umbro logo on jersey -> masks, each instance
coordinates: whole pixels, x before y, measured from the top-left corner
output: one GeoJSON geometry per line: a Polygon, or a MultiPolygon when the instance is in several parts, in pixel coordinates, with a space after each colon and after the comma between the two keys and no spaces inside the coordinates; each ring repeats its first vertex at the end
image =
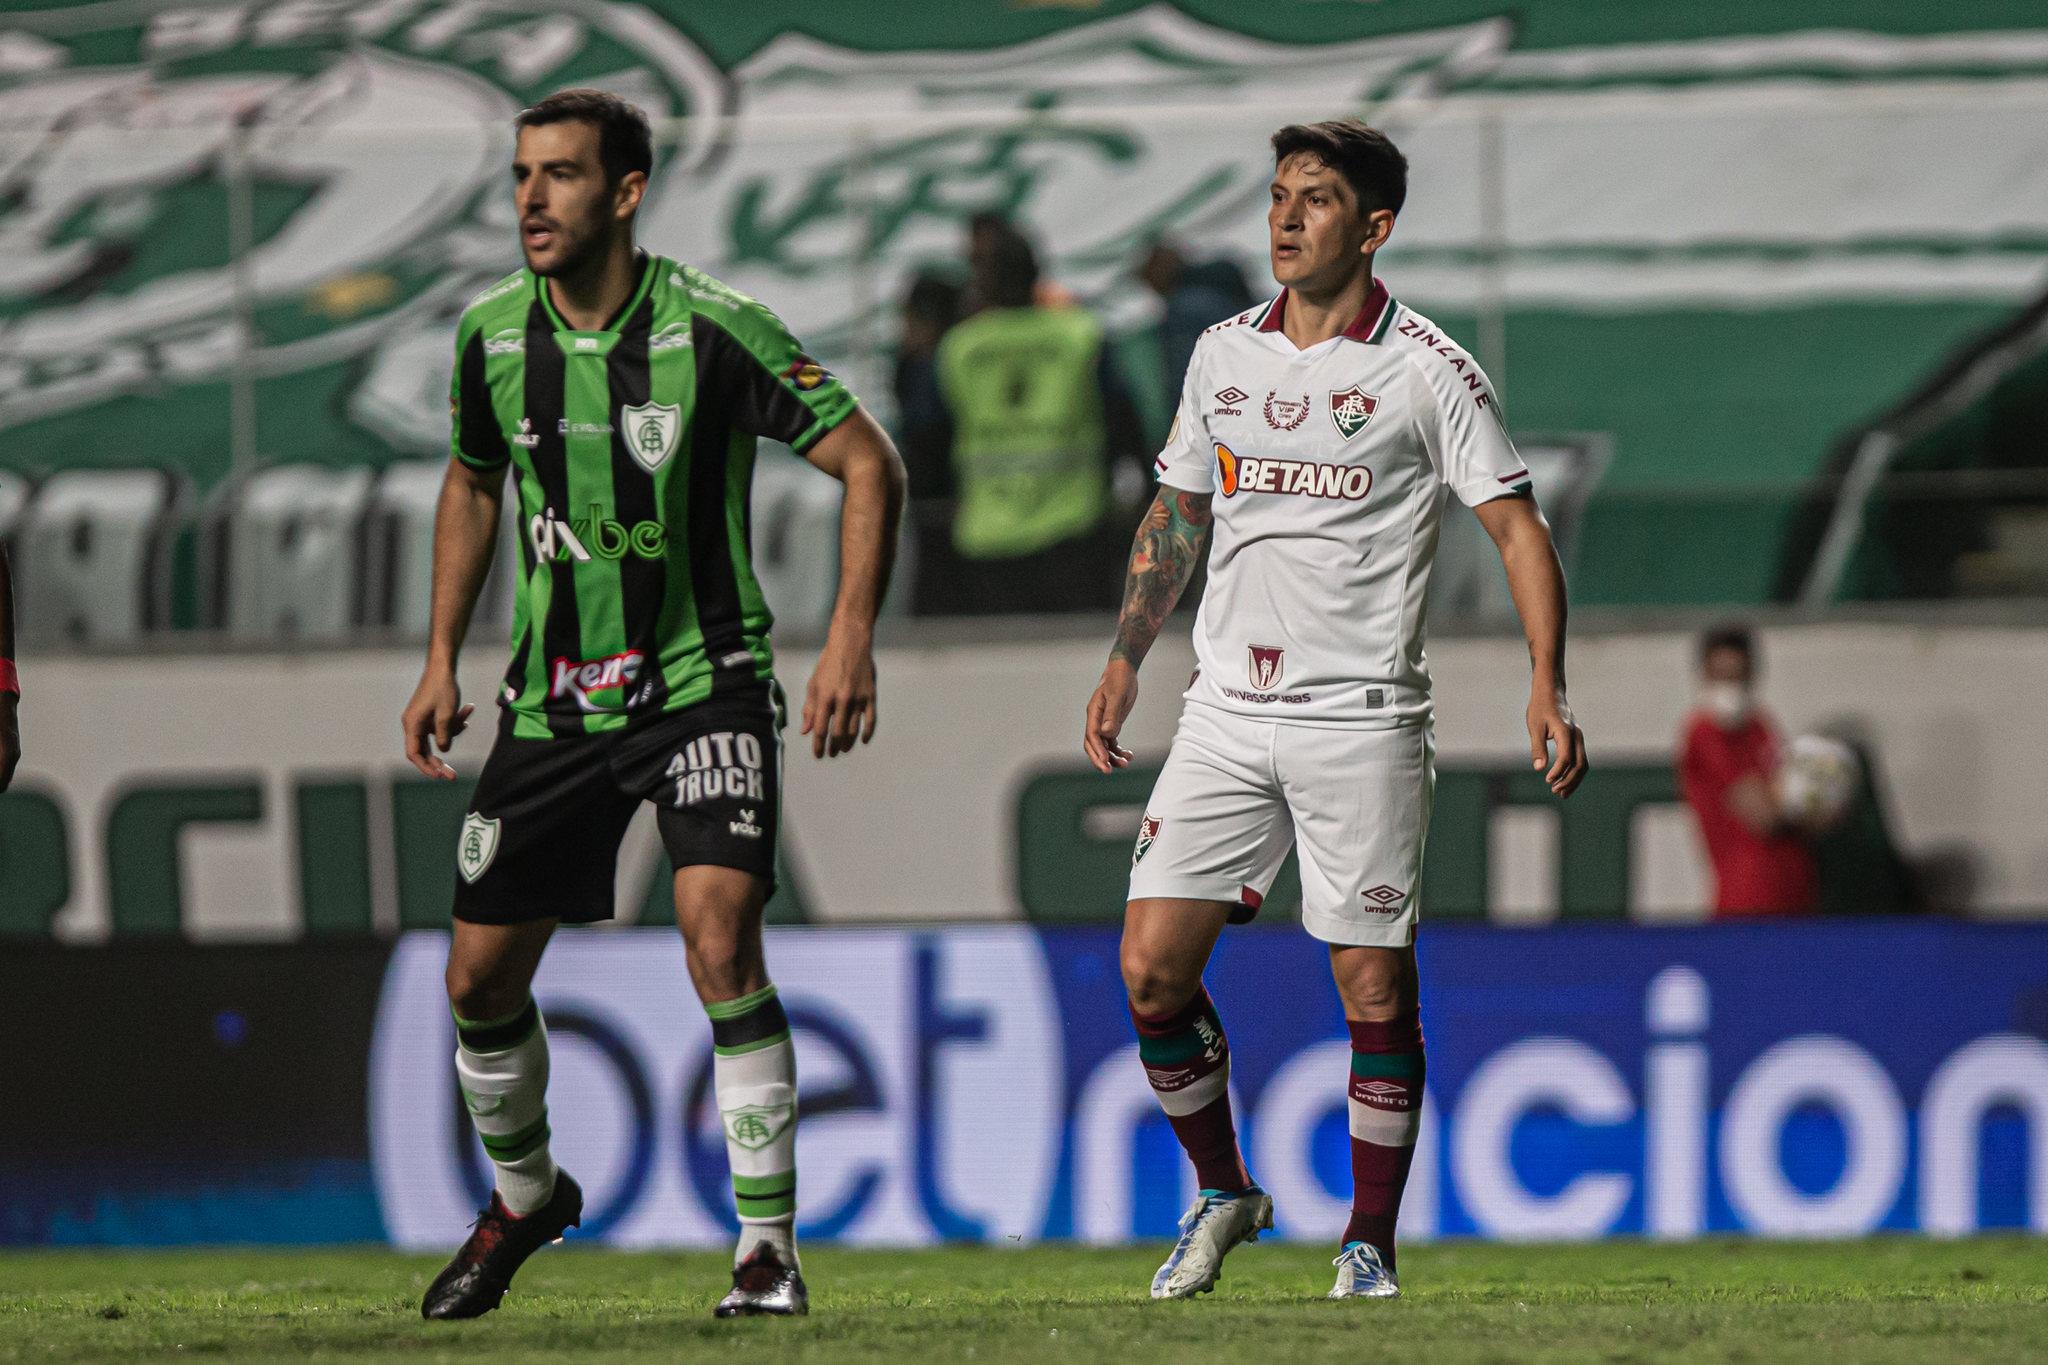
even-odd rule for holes
{"type": "Polygon", "coordinates": [[[530,417],[521,417],[519,425],[520,429],[518,434],[508,434],[508,439],[511,443],[530,450],[538,445],[541,437],[532,430],[532,421],[530,417]]]}
{"type": "Polygon", "coordinates": [[[1215,447],[1223,495],[1229,498],[1240,493],[1277,493],[1358,501],[1363,500],[1371,490],[1372,471],[1362,466],[1325,464],[1308,461],[1239,456],[1219,442],[1215,447]]]}
{"type": "Polygon", "coordinates": [[[1215,415],[1242,416],[1242,410],[1238,405],[1245,401],[1250,395],[1232,385],[1218,392],[1214,396],[1219,406],[1215,409],[1215,415]]]}
{"type": "Polygon", "coordinates": [[[1299,400],[1280,399],[1275,391],[1268,391],[1263,410],[1264,419],[1270,427],[1280,431],[1291,431],[1300,426],[1307,416],[1310,406],[1309,395],[1303,394],[1299,400]]]}
{"type": "Polygon", "coordinates": [[[1379,401],[1376,396],[1365,393],[1360,386],[1355,385],[1346,390],[1331,392],[1329,396],[1330,414],[1333,424],[1347,442],[1364,427],[1376,411],[1379,401]]]}
{"type": "Polygon", "coordinates": [[[1405,893],[1386,884],[1382,884],[1363,891],[1363,897],[1381,911],[1390,912],[1405,899],[1405,893]]]}
{"type": "Polygon", "coordinates": [[[1382,1079],[1354,1080],[1351,1089],[1351,1097],[1374,1107],[1405,1112],[1414,1108],[1409,1086],[1403,1084],[1382,1079]]]}

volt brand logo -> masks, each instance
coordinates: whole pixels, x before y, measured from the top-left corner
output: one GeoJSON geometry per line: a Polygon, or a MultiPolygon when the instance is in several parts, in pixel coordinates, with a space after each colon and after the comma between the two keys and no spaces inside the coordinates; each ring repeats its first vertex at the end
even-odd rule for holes
{"type": "Polygon", "coordinates": [[[619,708],[600,705],[591,699],[590,693],[629,688],[639,681],[645,664],[644,653],[634,650],[595,660],[581,661],[557,658],[551,663],[549,698],[573,697],[582,711],[589,712],[611,711],[619,708]]]}
{"type": "Polygon", "coordinates": [[[1363,501],[1371,490],[1372,472],[1365,467],[1237,455],[1221,442],[1216,444],[1216,453],[1224,496],[1231,497],[1241,493],[1274,493],[1353,501],[1363,501]]]}
{"type": "Polygon", "coordinates": [[[643,560],[661,560],[666,554],[666,528],[660,521],[647,520],[629,526],[606,515],[601,504],[591,504],[589,516],[564,521],[550,507],[531,517],[528,526],[529,543],[536,562],[568,561],[580,563],[598,559],[616,562],[630,553],[643,560]]]}
{"type": "MultiPolygon", "coordinates": [[[[673,805],[679,808],[719,799],[765,800],[764,754],[759,737],[745,731],[717,731],[693,739],[673,756],[664,775],[676,782],[673,805]]],[[[753,811],[742,811],[740,824],[754,825],[753,811]]]]}
{"type": "Polygon", "coordinates": [[[1248,673],[1251,686],[1257,691],[1266,692],[1277,690],[1282,673],[1284,658],[1284,647],[1248,645],[1248,673]]]}
{"type": "Polygon", "coordinates": [[[511,443],[530,450],[539,444],[540,436],[532,431],[533,426],[531,417],[521,417],[518,434],[508,434],[508,439],[511,443]]]}
{"type": "Polygon", "coordinates": [[[739,812],[739,819],[728,822],[728,832],[738,837],[758,839],[765,833],[763,827],[756,822],[757,810],[743,807],[739,812]]]}

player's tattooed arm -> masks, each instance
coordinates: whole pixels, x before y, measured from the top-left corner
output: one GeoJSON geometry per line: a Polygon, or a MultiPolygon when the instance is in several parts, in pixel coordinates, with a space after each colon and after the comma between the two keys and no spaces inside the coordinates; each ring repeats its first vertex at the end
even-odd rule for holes
{"type": "Polygon", "coordinates": [[[1128,765],[1133,756],[1117,742],[1139,692],[1136,671],[1185,589],[1210,533],[1211,495],[1162,486],[1148,510],[1135,537],[1116,639],[1102,678],[1090,700],[1084,724],[1083,748],[1091,763],[1104,774],[1128,765]]]}
{"type": "Polygon", "coordinates": [[[1211,521],[1211,495],[1162,486],[1143,518],[1134,541],[1116,639],[1110,655],[1135,667],[1140,664],[1178,602],[1196,566],[1208,538],[1211,521]]]}

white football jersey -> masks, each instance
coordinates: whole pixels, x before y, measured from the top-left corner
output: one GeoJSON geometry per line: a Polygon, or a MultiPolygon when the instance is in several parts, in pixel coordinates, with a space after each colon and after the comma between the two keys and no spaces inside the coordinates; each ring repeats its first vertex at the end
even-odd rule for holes
{"type": "Polygon", "coordinates": [[[1157,465],[1162,484],[1214,495],[1207,585],[1194,632],[1199,668],[1186,698],[1245,715],[1309,724],[1381,727],[1416,723],[1430,717],[1430,683],[1424,655],[1424,602],[1447,488],[1469,506],[1532,488],[1530,477],[1507,435],[1492,387],[1474,359],[1376,282],[1363,310],[1340,336],[1299,351],[1281,329],[1289,294],[1208,329],[1197,342],[1172,433],[1157,465]]]}

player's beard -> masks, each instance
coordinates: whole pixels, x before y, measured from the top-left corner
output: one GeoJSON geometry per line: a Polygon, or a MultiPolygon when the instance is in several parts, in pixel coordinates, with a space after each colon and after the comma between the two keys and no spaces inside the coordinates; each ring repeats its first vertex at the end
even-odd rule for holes
{"type": "Polygon", "coordinates": [[[542,278],[570,279],[593,270],[606,252],[606,235],[601,224],[572,224],[556,219],[554,230],[561,248],[552,262],[544,265],[535,262],[522,241],[522,251],[533,274],[542,278]]]}

